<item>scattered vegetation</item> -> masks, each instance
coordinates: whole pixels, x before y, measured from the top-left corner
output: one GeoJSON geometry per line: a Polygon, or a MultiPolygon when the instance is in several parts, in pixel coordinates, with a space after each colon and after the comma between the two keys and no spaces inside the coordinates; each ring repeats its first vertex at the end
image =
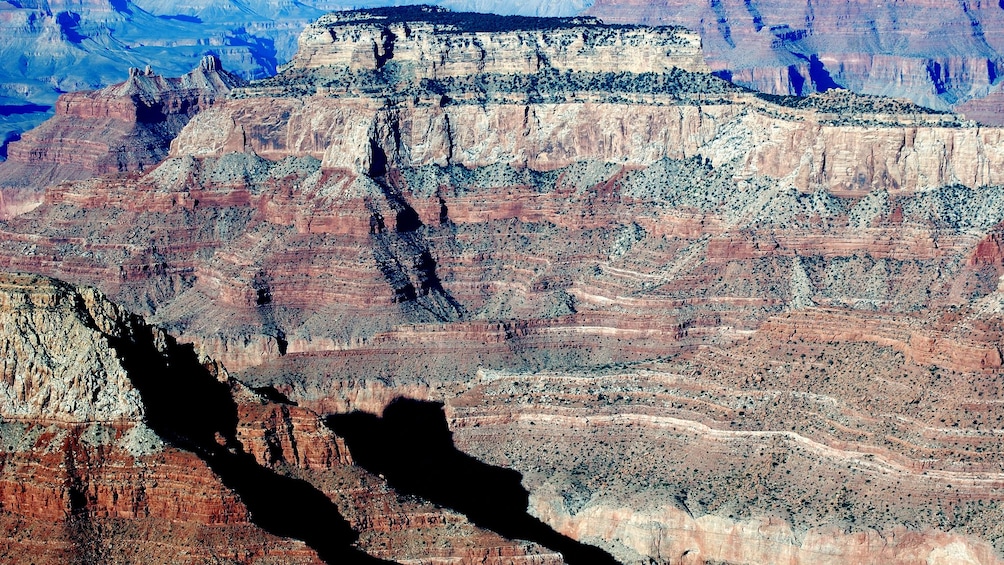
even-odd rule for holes
{"type": "Polygon", "coordinates": [[[469,33],[495,33],[517,31],[546,31],[584,26],[625,27],[637,27],[620,25],[608,26],[596,18],[583,16],[556,18],[552,17],[502,16],[491,14],[468,12],[454,12],[442,7],[423,5],[411,6],[372,8],[328,14],[318,21],[319,25],[330,27],[348,25],[373,24],[389,25],[393,24],[424,23],[447,28],[443,31],[457,31],[469,33]]]}

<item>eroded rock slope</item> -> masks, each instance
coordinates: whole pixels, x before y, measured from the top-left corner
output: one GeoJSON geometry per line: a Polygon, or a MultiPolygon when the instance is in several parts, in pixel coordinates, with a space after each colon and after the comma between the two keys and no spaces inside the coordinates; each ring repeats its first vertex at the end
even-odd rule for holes
{"type": "Polygon", "coordinates": [[[65,180],[78,180],[112,172],[141,171],[152,168],[166,157],[171,142],[193,115],[245,81],[224,70],[218,57],[206,56],[194,70],[178,78],[166,78],[156,74],[150,67],[130,69],[127,81],[96,91],[83,91],[64,94],[57,100],[55,116],[28,132],[17,142],[10,144],[6,161],[0,163],[0,218],[15,215],[38,205],[45,187],[65,180]]]}
{"type": "Polygon", "coordinates": [[[343,441],[331,432],[315,413],[278,398],[274,402],[229,377],[222,365],[195,356],[192,350],[105,299],[98,291],[32,275],[0,274],[0,348],[4,356],[0,385],[0,550],[5,563],[381,563],[380,558],[423,563],[563,563],[561,555],[529,542],[511,541],[474,526],[463,516],[393,492],[383,481],[354,465],[343,441]]]}

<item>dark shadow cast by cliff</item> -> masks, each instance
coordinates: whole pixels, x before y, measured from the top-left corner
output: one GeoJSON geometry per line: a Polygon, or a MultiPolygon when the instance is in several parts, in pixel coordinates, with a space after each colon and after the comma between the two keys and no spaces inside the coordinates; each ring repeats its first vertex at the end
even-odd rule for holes
{"type": "Polygon", "coordinates": [[[415,495],[464,514],[475,524],[512,539],[529,540],[561,553],[569,565],[600,565],[617,563],[610,555],[598,548],[582,544],[560,534],[527,513],[528,494],[521,484],[521,474],[515,471],[486,464],[456,449],[440,403],[425,402],[402,398],[395,401],[385,409],[382,417],[360,412],[331,416],[327,420],[329,426],[345,439],[356,462],[371,472],[382,474],[391,486],[400,492],[415,495]]]}
{"type": "Polygon", "coordinates": [[[339,513],[334,503],[323,493],[308,482],[283,475],[261,465],[249,454],[245,453],[237,437],[238,410],[227,385],[217,380],[199,361],[191,345],[180,345],[167,336],[165,346],[159,352],[152,340],[108,336],[111,346],[116,350],[134,385],[142,395],[148,425],[161,437],[175,446],[195,453],[218,475],[226,486],[236,492],[249,510],[254,523],[272,535],[303,540],[327,563],[383,564],[352,546],[358,536],[339,513]]]}

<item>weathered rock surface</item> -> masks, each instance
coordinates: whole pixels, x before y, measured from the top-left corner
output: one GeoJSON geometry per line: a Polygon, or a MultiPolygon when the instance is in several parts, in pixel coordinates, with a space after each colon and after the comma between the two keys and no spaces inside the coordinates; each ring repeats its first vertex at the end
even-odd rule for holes
{"type": "Polygon", "coordinates": [[[1004,469],[998,457],[985,455],[998,451],[998,386],[973,375],[929,370],[913,365],[889,348],[851,343],[835,346],[820,342],[777,339],[767,333],[733,349],[715,348],[665,364],[642,366],[627,372],[518,374],[482,371],[480,384],[448,403],[447,410],[456,443],[468,453],[494,464],[504,464],[523,473],[535,513],[567,535],[600,544],[626,562],[799,563],[1001,563],[998,551],[978,538],[989,535],[999,547],[1001,532],[995,521],[1004,503],[1004,469]]]}
{"type": "Polygon", "coordinates": [[[406,563],[505,563],[561,564],[561,556],[532,543],[511,541],[473,526],[462,516],[392,492],[382,481],[353,465],[343,441],[332,433],[313,412],[285,402],[271,402],[231,378],[221,366],[209,361],[199,365],[190,349],[177,346],[170,337],[104,299],[100,293],[37,276],[0,274],[0,342],[5,360],[0,384],[0,554],[7,563],[121,562],[168,563],[266,563],[379,562],[360,551],[406,563]]]}
{"type": "Polygon", "coordinates": [[[346,67],[350,70],[377,70],[392,60],[398,66],[414,68],[415,79],[457,77],[478,73],[495,74],[531,74],[545,67],[596,72],[664,72],[675,67],[690,71],[706,71],[698,35],[677,28],[603,27],[592,18],[559,19],[487,16],[483,14],[461,14],[425,7],[328,14],[310,25],[300,37],[298,50],[290,64],[293,68],[346,67]]]}
{"type": "MultiPolygon", "coordinates": [[[[449,512],[434,516],[394,510],[375,517],[354,493],[377,493],[372,506],[386,508],[385,486],[348,465],[344,450],[307,412],[384,412],[400,394],[445,403],[456,445],[485,462],[519,471],[536,515],[564,533],[607,550],[623,562],[947,562],[1000,563],[1002,547],[999,426],[1004,250],[1000,129],[977,127],[906,103],[842,93],[802,98],[756,96],[702,73],[659,67],[639,73],[589,69],[589,53],[552,47],[568,66],[506,75],[520,57],[473,50],[475,36],[355,14],[359,26],[329,21],[310,55],[279,76],[241,88],[190,121],[172,146],[172,156],[152,171],[54,186],[38,208],[0,224],[0,267],[90,283],[237,372],[239,379],[283,402],[266,403],[244,388],[233,435],[265,469],[307,480],[334,501],[368,553],[413,560],[462,529],[463,548],[436,557],[470,559],[498,539],[449,512]],[[429,523],[435,543],[416,546],[412,531],[429,523]],[[500,72],[458,74],[481,61],[500,72]],[[395,48],[374,41],[393,27],[395,48]]],[[[597,27],[581,20],[558,25],[614,38],[622,32],[664,37],[682,32],[597,27]]],[[[528,562],[557,558],[530,543],[487,554],[499,560],[529,552],[528,562]]],[[[531,60],[539,45],[526,39],[531,60]]]]}
{"type": "Polygon", "coordinates": [[[178,78],[163,78],[149,69],[131,69],[127,81],[96,91],[87,91],[64,94],[57,102],[55,116],[9,145],[7,161],[0,163],[0,217],[10,217],[37,205],[46,186],[68,180],[79,180],[102,174],[149,169],[166,157],[170,143],[192,116],[244,82],[223,69],[217,56],[206,56],[196,69],[178,78]]]}

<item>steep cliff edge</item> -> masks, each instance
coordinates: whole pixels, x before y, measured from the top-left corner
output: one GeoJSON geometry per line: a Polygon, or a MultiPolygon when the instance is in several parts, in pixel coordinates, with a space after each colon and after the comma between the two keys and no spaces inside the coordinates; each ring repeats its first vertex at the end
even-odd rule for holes
{"type": "MultiPolygon", "coordinates": [[[[294,563],[319,563],[313,551],[302,543],[278,538],[255,526],[241,498],[225,486],[202,458],[163,439],[153,428],[157,410],[149,411],[120,348],[159,343],[167,355],[165,337],[104,299],[102,294],[33,275],[0,275],[0,346],[5,358],[0,385],[0,424],[4,448],[0,454],[0,549],[7,563],[117,562],[169,562],[187,555],[193,562],[205,562],[219,555],[244,563],[262,563],[276,557],[294,563]],[[241,547],[233,547],[231,539],[242,539],[241,547]]],[[[190,417],[185,405],[173,407],[190,417]]]]}
{"type": "Polygon", "coordinates": [[[741,175],[789,179],[799,190],[868,191],[880,188],[914,191],[958,183],[971,187],[1001,183],[1001,130],[962,123],[958,117],[883,98],[836,92],[806,98],[758,96],[706,75],[696,35],[674,27],[605,26],[586,19],[495,23],[489,30],[482,21],[415,9],[390,19],[377,10],[322,18],[301,35],[301,50],[281,75],[234,92],[235,97],[198,116],[172,144],[172,155],[217,156],[230,151],[249,151],[271,160],[306,154],[321,159],[323,167],[376,175],[388,168],[457,165],[472,168],[501,164],[547,171],[589,160],[647,166],[663,158],[682,159],[705,154],[717,165],[728,163],[741,175]]]}
{"type": "Polygon", "coordinates": [[[561,556],[528,542],[511,541],[471,525],[464,517],[417,500],[401,498],[378,479],[353,465],[343,441],[332,433],[314,413],[280,400],[272,402],[229,377],[223,367],[209,360],[197,361],[189,348],[177,345],[171,337],[106,300],[99,292],[32,275],[0,274],[0,348],[5,358],[0,379],[0,554],[6,563],[176,563],[381,563],[360,550],[407,562],[421,556],[423,563],[505,563],[561,564],[561,556]]]}

